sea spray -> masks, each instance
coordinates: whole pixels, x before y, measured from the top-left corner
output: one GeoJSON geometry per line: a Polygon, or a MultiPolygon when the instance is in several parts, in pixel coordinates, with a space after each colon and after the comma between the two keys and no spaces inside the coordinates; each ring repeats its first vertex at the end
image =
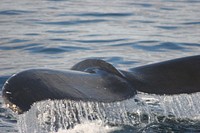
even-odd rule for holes
{"type": "MultiPolygon", "coordinates": [[[[74,101],[68,100],[50,100],[39,102],[34,104],[30,110],[24,114],[19,116],[18,124],[19,126],[19,132],[24,133],[30,132],[34,133],[38,133],[55,132],[62,130],[68,130],[73,131],[79,126],[85,123],[96,123],[96,126],[101,127],[107,127],[105,126],[114,127],[119,127],[125,125],[133,127],[141,131],[147,130],[153,125],[164,123],[171,121],[181,121],[185,118],[186,122],[188,118],[194,118],[199,120],[200,116],[199,117],[200,111],[199,93],[191,94],[192,95],[185,94],[170,96],[164,96],[152,95],[141,93],[134,97],[134,98],[118,102],[109,103],[93,102],[74,101]]],[[[94,126],[90,128],[95,128],[94,126]]]]}

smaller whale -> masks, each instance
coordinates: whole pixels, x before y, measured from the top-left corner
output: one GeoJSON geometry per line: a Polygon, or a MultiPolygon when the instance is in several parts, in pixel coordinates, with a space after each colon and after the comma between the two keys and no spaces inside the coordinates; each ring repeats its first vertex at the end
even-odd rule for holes
{"type": "Polygon", "coordinates": [[[5,83],[3,87],[2,97],[3,97],[5,103],[10,109],[19,114],[21,114],[29,110],[32,104],[36,102],[49,99],[56,100],[62,99],[80,101],[113,102],[128,99],[134,96],[139,92],[143,92],[147,93],[163,95],[169,95],[185,93],[189,94],[191,93],[200,92],[200,55],[192,56],[151,64],[130,69],[130,71],[118,70],[112,65],[102,60],[96,59],[88,59],[80,62],[76,64],[69,70],[65,71],[46,69],[32,69],[23,71],[16,74],[10,77],[5,83]]]}

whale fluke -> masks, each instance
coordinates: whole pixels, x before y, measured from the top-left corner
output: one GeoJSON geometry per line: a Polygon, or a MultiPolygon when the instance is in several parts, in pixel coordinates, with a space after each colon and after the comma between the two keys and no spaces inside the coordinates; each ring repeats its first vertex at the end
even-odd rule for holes
{"type": "Polygon", "coordinates": [[[119,76],[125,78],[123,74],[112,65],[107,62],[103,60],[97,59],[87,59],[85,60],[80,62],[74,65],[71,69],[72,70],[84,71],[85,72],[94,73],[95,71],[100,69],[114,74],[119,76]]]}
{"type": "Polygon", "coordinates": [[[118,70],[112,65],[102,60],[96,59],[88,59],[78,63],[71,68],[71,70],[65,71],[54,70],[46,69],[36,69],[26,70],[18,73],[8,79],[4,85],[2,94],[6,105],[14,111],[20,114],[30,109],[32,104],[39,101],[50,99],[58,99],[90,101],[103,102],[113,102],[123,100],[130,98],[134,96],[139,92],[143,92],[162,95],[169,95],[186,93],[190,94],[191,93],[200,92],[200,55],[196,55],[198,56],[193,56],[182,58],[161,62],[143,66],[133,68],[128,71],[118,70]]]}
{"type": "Polygon", "coordinates": [[[80,101],[80,100],[85,101],[110,102],[113,102],[126,99],[131,97],[136,94],[136,91],[130,83],[125,79],[113,73],[105,71],[102,69],[100,69],[94,73],[83,72],[71,70],[72,71],[61,71],[46,69],[30,69],[32,70],[27,70],[16,74],[7,80],[3,87],[3,97],[5,104],[15,112],[19,114],[29,110],[34,102],[51,99],[56,100],[62,99],[80,101]]]}

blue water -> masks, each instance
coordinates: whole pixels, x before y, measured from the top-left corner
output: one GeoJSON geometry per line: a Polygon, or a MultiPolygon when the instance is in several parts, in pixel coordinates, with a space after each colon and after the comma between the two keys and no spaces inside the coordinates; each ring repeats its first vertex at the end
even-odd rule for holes
{"type": "MultiPolygon", "coordinates": [[[[113,1],[101,0],[80,0],[76,1],[64,0],[38,0],[32,1],[22,0],[18,1],[6,0],[1,0],[0,9],[0,89],[8,77],[15,73],[25,69],[36,68],[68,69],[74,64],[86,58],[98,58],[103,59],[111,63],[118,68],[127,70],[133,67],[174,58],[192,55],[196,55],[200,53],[200,1],[190,0],[175,1],[169,0],[154,0],[150,1],[144,0],[137,1],[127,0],[122,1],[118,0],[113,1]]],[[[16,115],[3,106],[2,98],[0,96],[0,132],[18,132],[16,115]]],[[[180,125],[176,124],[165,123],[162,125],[158,125],[147,127],[143,131],[154,131],[158,128],[158,132],[167,131],[183,132],[200,132],[200,125],[196,124],[190,128],[180,122],[180,125]]]]}

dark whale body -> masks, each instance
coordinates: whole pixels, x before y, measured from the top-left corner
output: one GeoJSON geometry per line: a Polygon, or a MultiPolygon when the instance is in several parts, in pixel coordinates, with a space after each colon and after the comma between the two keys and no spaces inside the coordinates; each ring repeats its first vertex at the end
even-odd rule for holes
{"type": "Polygon", "coordinates": [[[102,60],[94,59],[88,59],[81,62],[73,66],[70,70],[66,71],[62,71],[46,69],[33,69],[24,71],[14,75],[7,80],[3,87],[3,98],[6,104],[10,108],[15,112],[20,114],[24,112],[29,110],[34,102],[50,99],[60,99],[79,100],[86,101],[109,102],[119,101],[133,97],[139,91],[149,93],[162,95],[166,94],[170,95],[175,94],[200,92],[200,55],[194,56],[176,59],[144,66],[133,68],[129,71],[118,70],[110,64],[102,60]]]}

